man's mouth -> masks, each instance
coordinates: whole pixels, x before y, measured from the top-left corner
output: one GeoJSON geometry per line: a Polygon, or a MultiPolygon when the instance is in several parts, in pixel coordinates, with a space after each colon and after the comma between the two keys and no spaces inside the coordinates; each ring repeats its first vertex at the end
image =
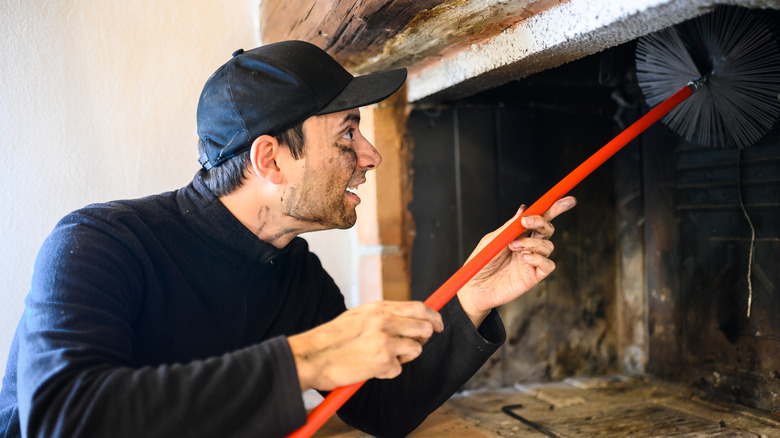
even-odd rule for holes
{"type": "Polygon", "coordinates": [[[350,199],[355,203],[358,204],[362,201],[357,193],[358,184],[354,186],[348,187],[345,190],[345,196],[350,199]]]}
{"type": "Polygon", "coordinates": [[[359,177],[357,178],[352,178],[348,183],[349,185],[345,189],[345,195],[353,200],[359,204],[361,200],[357,193],[358,187],[367,180],[363,177],[359,177]]]}

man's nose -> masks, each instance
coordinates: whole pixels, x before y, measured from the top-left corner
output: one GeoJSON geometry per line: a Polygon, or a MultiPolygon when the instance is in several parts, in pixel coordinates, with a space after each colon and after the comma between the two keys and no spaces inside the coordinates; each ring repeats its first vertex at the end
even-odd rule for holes
{"type": "Polygon", "coordinates": [[[382,160],[381,156],[371,143],[367,140],[363,139],[361,146],[358,151],[358,167],[365,169],[374,169],[379,166],[382,160]]]}

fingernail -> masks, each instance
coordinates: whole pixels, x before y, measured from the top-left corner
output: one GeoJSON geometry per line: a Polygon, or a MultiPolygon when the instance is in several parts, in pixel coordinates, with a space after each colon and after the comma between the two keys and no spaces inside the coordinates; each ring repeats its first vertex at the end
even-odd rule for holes
{"type": "Polygon", "coordinates": [[[533,225],[534,223],[534,219],[530,217],[523,217],[523,221],[522,223],[525,227],[529,227],[533,225]]]}

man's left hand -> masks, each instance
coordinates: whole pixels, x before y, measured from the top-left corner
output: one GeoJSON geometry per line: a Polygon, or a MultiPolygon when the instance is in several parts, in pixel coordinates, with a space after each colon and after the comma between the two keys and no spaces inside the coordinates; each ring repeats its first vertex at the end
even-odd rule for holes
{"type": "MultiPolygon", "coordinates": [[[[551,220],[560,214],[569,210],[577,204],[574,197],[565,197],[554,203],[547,212],[540,216],[524,216],[521,223],[527,229],[497,255],[457,293],[462,307],[477,328],[492,309],[514,300],[535,286],[555,269],[555,264],[549,257],[554,247],[550,239],[554,231],[551,220]]],[[[484,236],[470,256],[469,260],[473,257],[526,209],[523,205],[514,217],[497,230],[484,236]]]]}

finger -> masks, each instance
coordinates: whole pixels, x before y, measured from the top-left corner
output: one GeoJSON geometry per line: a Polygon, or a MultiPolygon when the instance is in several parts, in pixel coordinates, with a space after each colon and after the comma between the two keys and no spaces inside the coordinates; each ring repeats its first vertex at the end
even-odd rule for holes
{"type": "Polygon", "coordinates": [[[521,223],[529,232],[528,236],[539,239],[549,239],[554,233],[555,229],[551,222],[542,216],[526,216],[521,219],[521,223]]]}
{"type": "Polygon", "coordinates": [[[530,231],[528,235],[535,238],[549,239],[554,233],[554,227],[551,222],[557,216],[573,208],[576,204],[576,198],[569,196],[560,199],[553,204],[544,214],[537,218],[533,216],[528,216],[529,220],[524,219],[522,223],[525,228],[530,231]]]}
{"type": "Polygon", "coordinates": [[[420,356],[418,355],[420,354],[403,354],[405,355],[401,355],[397,356],[397,361],[398,359],[399,364],[404,364],[410,362],[420,356]]]}
{"type": "Polygon", "coordinates": [[[393,379],[399,375],[400,375],[403,369],[400,362],[395,366],[391,367],[387,370],[377,375],[376,378],[381,379],[393,379]]]}
{"type": "MultiPolygon", "coordinates": [[[[543,215],[544,219],[548,222],[560,214],[573,208],[576,204],[576,198],[571,196],[567,196],[556,201],[543,215]]],[[[523,214],[527,208],[525,204],[522,204],[519,208],[514,216],[506,222],[499,228],[488,235],[497,235],[514,222],[517,218],[523,214]]]]}
{"type": "Polygon", "coordinates": [[[529,265],[533,267],[537,270],[537,275],[539,276],[539,280],[543,279],[553,272],[555,268],[555,263],[551,260],[543,255],[531,253],[530,252],[521,254],[522,260],[529,265]]]}
{"type": "Polygon", "coordinates": [[[401,373],[402,369],[401,365],[417,358],[422,352],[422,346],[418,343],[409,339],[403,338],[395,338],[388,340],[387,347],[388,347],[387,354],[383,362],[378,364],[378,369],[375,377],[384,379],[395,378],[401,373]]]}
{"type": "Polygon", "coordinates": [[[510,250],[517,252],[518,251],[526,251],[542,255],[548,257],[551,255],[554,249],[554,244],[549,240],[545,240],[534,238],[522,238],[511,242],[509,246],[510,250]]]}
{"type": "Polygon", "coordinates": [[[443,322],[440,314],[427,306],[421,302],[416,301],[404,302],[386,301],[382,303],[382,311],[399,317],[425,321],[433,325],[435,331],[440,332],[443,328],[443,322]]]}
{"type": "Polygon", "coordinates": [[[391,340],[389,343],[391,350],[392,357],[401,364],[409,362],[418,357],[422,352],[422,346],[420,343],[408,338],[397,337],[391,340]]]}
{"type": "Polygon", "coordinates": [[[417,319],[395,317],[387,320],[384,327],[385,333],[393,336],[407,338],[411,339],[423,345],[431,337],[434,331],[434,327],[431,322],[417,319]]]}
{"type": "Polygon", "coordinates": [[[548,221],[552,221],[556,217],[561,214],[573,208],[577,203],[576,199],[572,196],[568,196],[558,200],[543,214],[544,218],[548,221]]]}

